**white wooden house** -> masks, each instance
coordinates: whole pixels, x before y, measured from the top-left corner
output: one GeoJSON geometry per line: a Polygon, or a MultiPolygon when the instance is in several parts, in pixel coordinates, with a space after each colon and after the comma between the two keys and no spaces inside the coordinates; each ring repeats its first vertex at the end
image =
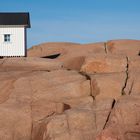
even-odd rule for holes
{"type": "Polygon", "coordinates": [[[26,56],[27,52],[27,34],[26,29],[29,28],[30,28],[30,20],[29,13],[0,13],[0,57],[11,57],[26,56]]]}

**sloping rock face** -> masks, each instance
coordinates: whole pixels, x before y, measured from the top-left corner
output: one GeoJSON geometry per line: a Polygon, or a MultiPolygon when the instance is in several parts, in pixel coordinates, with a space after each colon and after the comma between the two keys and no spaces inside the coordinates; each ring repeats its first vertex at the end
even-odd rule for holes
{"type": "Polygon", "coordinates": [[[82,66],[81,68],[81,72],[88,73],[86,74],[102,73],[110,73],[121,72],[125,72],[127,67],[126,68],[127,64],[127,60],[126,57],[115,55],[94,54],[93,56],[87,57],[86,57],[85,61],[82,66]]]}
{"type": "Polygon", "coordinates": [[[39,45],[29,49],[28,54],[31,57],[23,58],[8,58],[0,59],[0,136],[0,140],[139,140],[140,138],[140,58],[139,54],[140,48],[140,41],[130,40],[117,40],[104,43],[87,44],[61,43],[48,43],[39,45]]]}
{"type": "Polygon", "coordinates": [[[79,71],[83,63],[84,63],[85,57],[91,54],[98,53],[104,54],[105,52],[104,43],[86,44],[80,45],[82,44],[66,43],[47,43],[45,44],[41,44],[37,46],[35,46],[28,50],[28,56],[31,57],[40,57],[47,58],[59,54],[59,57],[58,55],[57,59],[52,58],[55,62],[55,60],[59,60],[62,64],[63,63],[64,68],[69,69],[74,69],[79,71]]]}
{"type": "Polygon", "coordinates": [[[140,123],[139,125],[140,119],[140,98],[139,94],[137,95],[131,96],[124,96],[118,100],[112,112],[111,113],[110,118],[106,126],[105,130],[103,130],[102,134],[96,139],[98,140],[105,140],[109,139],[118,140],[118,139],[125,140],[139,140],[140,138],[140,123]]]}
{"type": "Polygon", "coordinates": [[[104,43],[87,44],[82,44],[84,45],[79,44],[69,43],[44,43],[46,44],[41,44],[37,46],[33,46],[32,48],[28,50],[28,56],[33,57],[43,57],[50,56],[55,54],[59,54],[61,55],[57,58],[62,59],[71,58],[75,56],[82,56],[94,53],[105,53],[104,47],[104,43]],[[85,50],[86,48],[86,52],[85,50]],[[80,54],[79,52],[80,50],[80,54]]]}
{"type": "Polygon", "coordinates": [[[100,99],[104,99],[109,98],[118,99],[121,95],[122,97],[123,92],[123,88],[125,85],[126,74],[123,72],[124,73],[119,73],[111,74],[113,73],[105,74],[99,74],[91,75],[91,82],[92,92],[92,96],[94,96],[96,100],[100,99]]]}
{"type": "Polygon", "coordinates": [[[33,70],[31,71],[39,70],[37,71],[41,70],[39,71],[43,70],[42,71],[46,70],[47,71],[61,69],[62,65],[62,63],[57,61],[55,61],[55,62],[48,59],[48,60],[40,58],[35,58],[31,57],[33,58],[11,58],[9,59],[5,58],[0,60],[0,64],[1,66],[0,71],[30,71],[33,70]]]}
{"type": "Polygon", "coordinates": [[[91,103],[83,106],[79,106],[75,108],[67,110],[63,114],[50,117],[45,120],[45,127],[43,135],[43,140],[47,140],[48,138],[51,140],[65,140],[65,139],[69,140],[73,139],[74,140],[91,140],[95,139],[96,135],[103,129],[109,114],[112,108],[113,100],[99,100],[101,101],[91,103]]]}
{"type": "Polygon", "coordinates": [[[40,127],[40,121],[45,119],[53,114],[60,114],[65,110],[71,108],[72,103],[72,99],[83,98],[84,103],[84,97],[89,97],[89,102],[94,102],[90,98],[90,82],[83,76],[74,71],[58,70],[60,71],[46,72],[42,72],[38,71],[34,72],[18,72],[14,73],[8,72],[1,72],[1,76],[0,76],[2,82],[0,84],[1,90],[0,94],[1,100],[0,109],[1,113],[0,118],[0,139],[10,140],[15,139],[21,139],[26,140],[31,139],[32,135],[35,140],[36,135],[40,135],[40,130],[38,130],[40,127]],[[4,77],[8,79],[2,80],[4,77]]]}
{"type": "Polygon", "coordinates": [[[140,41],[138,40],[111,40],[113,41],[108,41],[106,44],[107,51],[108,53],[117,54],[125,55],[131,57],[133,57],[139,55],[140,51],[139,47],[140,45],[140,41]]]}

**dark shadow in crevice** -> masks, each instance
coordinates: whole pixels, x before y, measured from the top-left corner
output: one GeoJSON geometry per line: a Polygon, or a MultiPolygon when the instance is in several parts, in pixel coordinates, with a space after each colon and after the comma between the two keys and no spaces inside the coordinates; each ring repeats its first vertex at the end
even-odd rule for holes
{"type": "Polygon", "coordinates": [[[112,110],[114,108],[116,101],[114,98],[112,105],[112,110]]]}
{"type": "Polygon", "coordinates": [[[54,59],[58,58],[61,54],[59,53],[57,54],[55,54],[46,56],[40,57],[43,58],[54,59]]]}
{"type": "Polygon", "coordinates": [[[78,73],[86,77],[87,80],[91,80],[91,77],[87,74],[83,72],[80,72],[78,73]]]}
{"type": "Polygon", "coordinates": [[[70,105],[66,104],[64,104],[64,110],[68,110],[71,109],[70,105]]]}
{"type": "Polygon", "coordinates": [[[0,59],[3,59],[5,57],[0,57],[0,59]]]}

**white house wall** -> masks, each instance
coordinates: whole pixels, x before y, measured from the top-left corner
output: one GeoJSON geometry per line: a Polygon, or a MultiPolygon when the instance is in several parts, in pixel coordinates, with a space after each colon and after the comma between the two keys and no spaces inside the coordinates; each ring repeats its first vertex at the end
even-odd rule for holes
{"type": "Polygon", "coordinates": [[[2,27],[1,25],[0,30],[0,56],[11,56],[9,57],[16,56],[25,56],[25,31],[24,27],[2,27]],[[4,42],[4,34],[9,34],[11,35],[10,40],[10,42],[4,42]]]}

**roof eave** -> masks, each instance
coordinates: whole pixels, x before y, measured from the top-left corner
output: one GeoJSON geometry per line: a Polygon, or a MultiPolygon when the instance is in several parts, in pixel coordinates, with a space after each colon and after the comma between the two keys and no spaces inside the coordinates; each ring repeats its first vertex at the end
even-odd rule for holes
{"type": "Polygon", "coordinates": [[[23,27],[30,28],[31,28],[31,25],[26,25],[23,27]]]}
{"type": "Polygon", "coordinates": [[[15,26],[20,27],[32,28],[31,27],[31,25],[0,25],[0,27],[6,26],[5,27],[7,26],[8,27],[17,27],[15,26]]]}

